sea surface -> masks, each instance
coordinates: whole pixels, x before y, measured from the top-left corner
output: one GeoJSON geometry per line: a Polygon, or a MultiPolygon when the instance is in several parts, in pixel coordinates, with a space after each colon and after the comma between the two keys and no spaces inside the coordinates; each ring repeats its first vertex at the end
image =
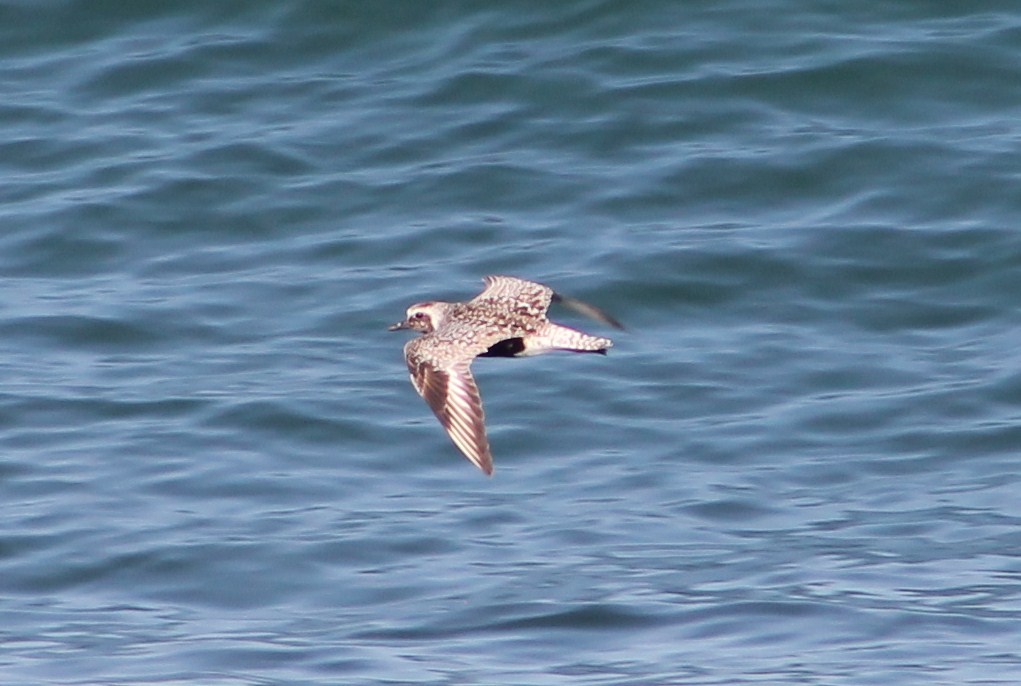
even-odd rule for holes
{"type": "Polygon", "coordinates": [[[17,0],[0,3],[0,676],[3,686],[415,684],[645,685],[985,685],[1021,683],[1021,4],[1011,2],[797,2],[790,0],[415,2],[17,0]],[[610,353],[476,362],[497,469],[489,479],[460,455],[409,383],[401,349],[409,335],[386,331],[415,301],[472,298],[487,273],[525,276],[607,309],[628,326],[623,333],[556,309],[555,319],[616,340],[610,353]]]}

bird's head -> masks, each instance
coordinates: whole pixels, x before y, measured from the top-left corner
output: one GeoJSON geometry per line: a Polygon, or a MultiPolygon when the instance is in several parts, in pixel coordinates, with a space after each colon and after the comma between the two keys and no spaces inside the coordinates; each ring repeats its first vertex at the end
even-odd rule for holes
{"type": "Polygon", "coordinates": [[[389,327],[390,331],[409,329],[426,334],[431,333],[441,326],[450,306],[450,303],[430,301],[413,305],[408,308],[406,319],[389,327]]]}

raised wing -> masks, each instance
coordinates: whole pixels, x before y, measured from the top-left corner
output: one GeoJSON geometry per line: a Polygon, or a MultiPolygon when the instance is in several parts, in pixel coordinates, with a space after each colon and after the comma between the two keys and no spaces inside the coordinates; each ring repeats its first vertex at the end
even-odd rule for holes
{"type": "Polygon", "coordinates": [[[506,299],[526,304],[532,310],[538,314],[545,313],[549,306],[554,294],[552,289],[542,284],[510,276],[490,275],[483,278],[485,289],[470,302],[476,302],[487,299],[506,299]]]}

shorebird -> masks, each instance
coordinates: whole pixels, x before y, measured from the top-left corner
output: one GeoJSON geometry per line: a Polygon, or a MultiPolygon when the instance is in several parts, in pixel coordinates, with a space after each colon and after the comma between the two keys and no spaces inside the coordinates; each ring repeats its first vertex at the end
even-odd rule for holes
{"type": "Polygon", "coordinates": [[[390,327],[391,331],[407,329],[424,334],[406,343],[404,350],[412,384],[430,407],[454,443],[467,458],[487,475],[493,474],[493,460],[487,436],[480,393],[470,368],[475,357],[523,357],[557,350],[604,354],[613,344],[610,339],[592,335],[549,321],[547,311],[552,302],[557,302],[615,328],[623,329],[622,325],[599,308],[555,292],[547,285],[507,276],[485,276],[485,290],[468,302],[427,301],[407,308],[406,319],[390,327]]]}

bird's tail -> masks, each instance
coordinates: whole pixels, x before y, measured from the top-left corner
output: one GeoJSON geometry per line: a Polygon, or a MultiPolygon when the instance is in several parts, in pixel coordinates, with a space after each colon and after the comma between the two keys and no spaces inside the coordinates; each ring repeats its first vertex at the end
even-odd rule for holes
{"type": "Polygon", "coordinates": [[[526,347],[519,355],[534,355],[555,350],[573,352],[606,354],[606,350],[614,345],[611,339],[591,335],[559,324],[550,323],[546,329],[541,334],[529,336],[526,340],[526,347]]]}

